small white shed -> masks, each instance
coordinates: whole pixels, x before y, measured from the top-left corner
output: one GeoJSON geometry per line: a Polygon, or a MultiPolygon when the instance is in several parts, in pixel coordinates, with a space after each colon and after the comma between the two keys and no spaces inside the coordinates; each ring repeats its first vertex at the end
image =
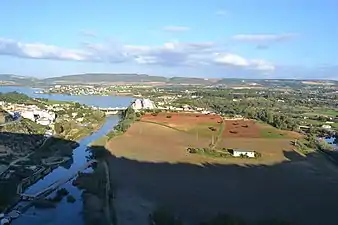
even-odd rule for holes
{"type": "Polygon", "coordinates": [[[233,156],[236,157],[240,157],[244,156],[245,157],[253,158],[257,155],[255,155],[255,151],[251,150],[234,149],[233,149],[233,156]]]}

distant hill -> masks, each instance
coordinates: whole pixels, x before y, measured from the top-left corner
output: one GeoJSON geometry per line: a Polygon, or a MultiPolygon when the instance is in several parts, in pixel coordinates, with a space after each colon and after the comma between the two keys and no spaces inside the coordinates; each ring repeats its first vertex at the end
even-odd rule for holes
{"type": "Polygon", "coordinates": [[[199,85],[209,85],[213,84],[218,80],[213,79],[199,78],[181,77],[172,77],[167,80],[167,83],[174,84],[182,84],[199,85]]]}
{"type": "Polygon", "coordinates": [[[0,85],[12,85],[29,86],[34,85],[37,83],[39,83],[39,79],[32,77],[25,76],[21,76],[9,74],[0,74],[0,85]]]}
{"type": "Polygon", "coordinates": [[[56,77],[44,79],[44,82],[49,83],[80,83],[78,84],[87,83],[123,83],[121,82],[130,83],[154,82],[166,82],[167,79],[165,77],[157,76],[151,76],[143,74],[99,74],[89,73],[87,74],[71,75],[59,77],[56,77]]]}
{"type": "Polygon", "coordinates": [[[216,85],[222,86],[233,87],[267,87],[271,88],[278,87],[282,87],[299,88],[299,87],[319,85],[324,86],[330,86],[334,85],[334,86],[338,85],[338,81],[322,80],[307,80],[285,79],[253,79],[227,78],[223,78],[216,83],[216,85]]]}
{"type": "Polygon", "coordinates": [[[87,74],[70,75],[41,79],[30,77],[7,74],[0,74],[0,85],[9,85],[32,86],[40,86],[60,84],[113,84],[146,84],[169,85],[194,85],[213,86],[236,87],[268,87],[272,88],[277,87],[290,87],[295,88],[305,86],[315,86],[313,85],[325,86],[338,85],[338,81],[318,80],[305,80],[283,79],[250,79],[234,78],[212,79],[203,78],[181,77],[171,77],[171,78],[160,76],[154,76],[143,74],[119,74],[97,73],[85,73],[87,74]]]}

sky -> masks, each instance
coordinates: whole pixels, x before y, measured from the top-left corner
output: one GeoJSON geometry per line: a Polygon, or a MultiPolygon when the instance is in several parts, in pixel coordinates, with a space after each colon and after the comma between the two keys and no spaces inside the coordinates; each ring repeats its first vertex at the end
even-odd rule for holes
{"type": "Polygon", "coordinates": [[[96,1],[70,0],[13,0],[0,2],[0,74],[13,74],[40,77],[48,77],[82,73],[139,73],[152,75],[202,77],[207,78],[236,77],[251,78],[301,78],[338,79],[338,0],[332,0],[204,0],[160,0],[100,0],[96,1]]]}

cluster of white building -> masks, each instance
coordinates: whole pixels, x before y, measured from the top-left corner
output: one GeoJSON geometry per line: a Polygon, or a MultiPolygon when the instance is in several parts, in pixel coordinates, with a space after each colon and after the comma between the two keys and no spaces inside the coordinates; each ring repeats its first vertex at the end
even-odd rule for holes
{"type": "Polygon", "coordinates": [[[56,117],[55,113],[44,109],[40,109],[39,107],[35,105],[16,104],[12,104],[6,103],[8,104],[2,104],[3,108],[11,114],[14,115],[15,113],[19,113],[23,119],[24,118],[25,118],[33,121],[39,124],[44,125],[46,126],[51,124],[55,121],[56,117]]]}
{"type": "Polygon", "coordinates": [[[136,99],[132,104],[131,106],[134,110],[138,111],[136,110],[151,109],[155,109],[156,107],[156,106],[153,101],[152,101],[149,99],[136,99]]]}

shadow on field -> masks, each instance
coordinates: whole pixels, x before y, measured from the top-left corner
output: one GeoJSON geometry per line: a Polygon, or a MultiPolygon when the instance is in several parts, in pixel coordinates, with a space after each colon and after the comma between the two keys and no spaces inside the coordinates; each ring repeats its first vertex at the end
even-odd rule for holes
{"type": "MultiPolygon", "coordinates": [[[[117,218],[122,220],[121,224],[145,224],[145,215],[158,207],[164,207],[169,211],[192,224],[198,224],[202,221],[208,221],[220,213],[224,213],[242,218],[250,222],[264,220],[275,219],[279,221],[287,221],[291,224],[314,224],[337,224],[336,213],[338,206],[338,174],[335,166],[316,152],[305,157],[300,156],[297,152],[284,151],[285,156],[288,160],[281,163],[269,166],[263,165],[251,165],[241,166],[237,165],[205,164],[201,166],[182,163],[173,164],[165,163],[142,162],[125,158],[118,158],[108,152],[104,148],[96,147],[99,156],[108,158],[112,180],[117,189],[115,203],[117,218]]],[[[218,223],[211,224],[242,224],[240,223],[218,223]]],[[[260,223],[261,224],[283,224],[277,223],[260,223]]]]}
{"type": "MultiPolygon", "coordinates": [[[[202,222],[212,220],[219,212],[242,218],[250,224],[258,224],[251,222],[272,219],[280,221],[288,221],[292,224],[300,225],[337,224],[336,212],[338,207],[338,174],[330,161],[323,160],[321,155],[314,153],[305,158],[294,152],[284,152],[287,160],[281,163],[269,166],[261,165],[248,165],[244,166],[213,164],[196,165],[181,163],[176,164],[143,162],[124,158],[117,158],[102,146],[94,146],[90,148],[91,153],[87,160],[94,159],[107,162],[110,173],[110,182],[115,193],[108,197],[114,199],[111,213],[115,214],[118,224],[127,225],[137,224],[139,225],[148,224],[148,216],[155,208],[163,207],[179,217],[189,225],[198,225],[202,222]]],[[[0,132],[0,149],[10,149],[11,154],[17,154],[20,150],[24,156],[23,148],[28,146],[35,149],[37,154],[31,155],[35,163],[41,163],[42,158],[55,154],[65,154],[65,146],[76,146],[75,142],[54,138],[53,142],[64,143],[63,147],[51,147],[37,148],[38,140],[44,140],[43,136],[0,132]]],[[[1,203],[8,201],[7,197],[16,193],[10,192],[9,186],[17,185],[19,181],[28,176],[23,173],[10,182],[2,176],[0,183],[1,203]]],[[[0,158],[2,164],[7,166],[11,156],[0,158]]],[[[221,225],[230,224],[248,224],[246,223],[221,223],[216,222],[207,224],[221,225]]],[[[67,169],[71,168],[72,161],[68,161],[68,164],[62,165],[67,169]]],[[[103,202],[102,195],[95,200],[103,202]]],[[[261,224],[282,224],[266,222],[261,224]]],[[[104,210],[99,210],[101,217],[104,210]]],[[[90,206],[87,211],[91,212],[90,206]]],[[[96,224],[105,224],[97,222],[96,224]]]]}

